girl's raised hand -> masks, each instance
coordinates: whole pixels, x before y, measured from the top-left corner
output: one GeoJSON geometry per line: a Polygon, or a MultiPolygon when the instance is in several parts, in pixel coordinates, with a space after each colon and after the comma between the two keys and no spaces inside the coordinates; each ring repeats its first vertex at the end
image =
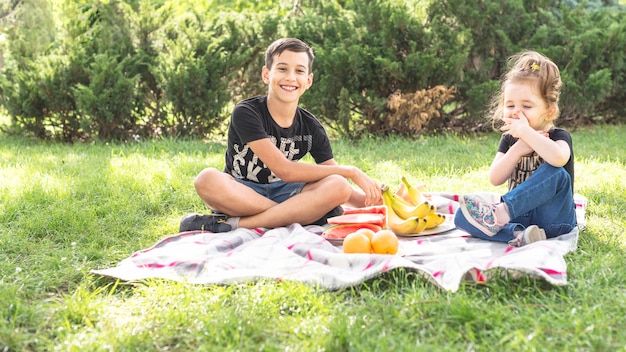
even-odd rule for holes
{"type": "Polygon", "coordinates": [[[501,127],[501,131],[508,131],[510,135],[516,138],[520,138],[520,136],[524,129],[530,127],[528,120],[525,115],[520,111],[516,116],[510,117],[504,117],[503,120],[505,125],[501,127]]]}

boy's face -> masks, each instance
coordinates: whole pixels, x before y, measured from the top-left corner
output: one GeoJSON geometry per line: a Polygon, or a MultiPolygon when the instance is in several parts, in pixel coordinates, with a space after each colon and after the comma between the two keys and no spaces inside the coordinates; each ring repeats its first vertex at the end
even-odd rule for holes
{"type": "Polygon", "coordinates": [[[286,50],[275,56],[271,68],[263,67],[262,74],[264,83],[268,85],[268,96],[278,99],[285,102],[297,102],[300,96],[311,86],[313,78],[313,74],[308,71],[309,63],[309,58],[306,52],[295,52],[286,50]]]}

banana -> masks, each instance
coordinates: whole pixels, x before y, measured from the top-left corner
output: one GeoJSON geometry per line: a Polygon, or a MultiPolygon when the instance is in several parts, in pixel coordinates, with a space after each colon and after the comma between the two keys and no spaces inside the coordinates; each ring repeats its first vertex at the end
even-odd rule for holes
{"type": "Polygon", "coordinates": [[[394,210],[397,215],[403,219],[407,219],[412,217],[416,217],[423,218],[428,214],[436,211],[436,207],[428,201],[425,201],[417,205],[414,205],[408,202],[398,195],[392,192],[386,184],[383,188],[383,194],[387,193],[386,194],[388,201],[388,207],[394,210]]]}
{"type": "Polygon", "coordinates": [[[383,201],[387,208],[387,226],[397,235],[403,235],[416,234],[422,231],[426,228],[427,224],[425,219],[413,216],[405,219],[400,216],[395,212],[393,207],[394,201],[392,197],[392,194],[386,184],[383,188],[383,201]]]}
{"type": "Polygon", "coordinates": [[[435,227],[444,223],[446,219],[445,216],[439,213],[432,213],[434,214],[429,214],[423,219],[425,219],[427,223],[426,225],[426,229],[430,229],[435,227]]]}
{"type": "Polygon", "coordinates": [[[402,176],[401,180],[405,187],[408,195],[414,205],[417,205],[422,203],[428,199],[416,188],[412,185],[410,183],[406,177],[402,176]]]}
{"type": "Polygon", "coordinates": [[[436,214],[437,212],[437,208],[434,204],[433,206],[429,208],[427,215],[429,215],[436,214]]]}
{"type": "Polygon", "coordinates": [[[436,211],[436,207],[427,201],[421,203],[415,206],[405,204],[396,200],[399,198],[393,198],[391,205],[394,211],[402,218],[406,219],[410,217],[416,217],[423,218],[431,212],[436,211]]]}
{"type": "Polygon", "coordinates": [[[420,222],[419,226],[415,229],[414,230],[413,234],[418,234],[424,230],[426,229],[427,225],[427,220],[424,218],[419,218],[419,222],[420,222]]]}
{"type": "Polygon", "coordinates": [[[417,234],[425,229],[427,225],[425,219],[421,219],[416,217],[412,217],[408,219],[402,219],[398,218],[399,221],[391,221],[389,226],[392,231],[399,236],[413,234],[417,234]]]}

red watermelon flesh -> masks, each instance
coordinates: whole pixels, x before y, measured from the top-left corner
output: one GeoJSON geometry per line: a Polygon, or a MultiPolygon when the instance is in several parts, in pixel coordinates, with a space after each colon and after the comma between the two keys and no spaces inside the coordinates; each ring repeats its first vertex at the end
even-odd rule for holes
{"type": "Polygon", "coordinates": [[[351,223],[349,224],[339,224],[333,225],[327,228],[321,235],[325,238],[340,239],[344,238],[349,234],[354,232],[362,228],[369,228],[375,232],[380,231],[383,227],[373,224],[366,223],[360,224],[351,223]]]}
{"type": "Polygon", "coordinates": [[[379,226],[383,226],[385,222],[385,215],[380,213],[351,213],[333,217],[327,219],[328,224],[374,224],[379,226]]]}
{"type": "Polygon", "coordinates": [[[373,206],[358,208],[347,208],[349,207],[344,208],[344,215],[351,214],[366,213],[370,213],[381,214],[386,215],[387,211],[387,207],[384,205],[379,205],[377,206],[373,206]]]}

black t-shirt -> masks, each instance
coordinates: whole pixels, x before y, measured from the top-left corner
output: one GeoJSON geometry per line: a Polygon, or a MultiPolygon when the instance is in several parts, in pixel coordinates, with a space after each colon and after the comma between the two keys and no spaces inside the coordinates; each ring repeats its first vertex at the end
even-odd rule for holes
{"type": "Polygon", "coordinates": [[[235,107],[232,113],[228,133],[228,144],[225,156],[225,167],[224,171],[237,178],[264,184],[275,182],[280,179],[252,152],[248,145],[249,142],[265,138],[269,138],[288,159],[293,161],[300,160],[309,152],[317,164],[334,158],[329,139],[322,125],[310,112],[298,107],[293,124],[287,128],[280,127],[272,118],[267,107],[267,96],[259,96],[239,102],[235,107]]]}
{"type": "MultiPolygon", "coordinates": [[[[545,162],[534,150],[533,152],[522,157],[509,178],[508,184],[509,190],[511,190],[529,178],[532,174],[541,164],[545,162]]],[[[549,138],[555,141],[562,140],[566,142],[569,146],[571,155],[570,158],[564,167],[570,176],[571,180],[572,192],[574,188],[574,155],[571,135],[565,130],[557,128],[552,128],[549,132],[549,138]]],[[[518,139],[513,137],[510,134],[506,133],[502,135],[498,148],[498,152],[506,153],[509,149],[518,139]]]]}

